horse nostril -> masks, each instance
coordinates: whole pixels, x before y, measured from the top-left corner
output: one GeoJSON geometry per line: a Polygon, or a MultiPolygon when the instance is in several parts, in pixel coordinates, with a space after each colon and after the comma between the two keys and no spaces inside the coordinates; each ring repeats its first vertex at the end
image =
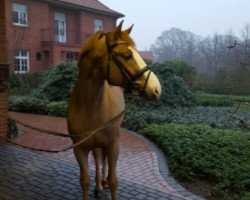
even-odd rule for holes
{"type": "Polygon", "coordinates": [[[161,94],[160,93],[157,87],[155,89],[155,94],[157,95],[161,94]]]}

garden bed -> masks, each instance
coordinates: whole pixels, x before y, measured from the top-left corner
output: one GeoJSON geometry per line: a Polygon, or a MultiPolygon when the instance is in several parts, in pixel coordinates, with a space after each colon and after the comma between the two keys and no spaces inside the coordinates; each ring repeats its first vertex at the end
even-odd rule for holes
{"type": "Polygon", "coordinates": [[[188,125],[190,126],[175,124],[165,124],[161,125],[152,125],[139,132],[155,142],[163,149],[167,156],[170,170],[173,175],[179,180],[187,185],[191,185],[198,181],[202,182],[204,187],[210,188],[209,195],[205,198],[212,199],[232,199],[236,200],[243,199],[249,199],[250,195],[250,132],[217,129],[204,125],[188,125]]]}

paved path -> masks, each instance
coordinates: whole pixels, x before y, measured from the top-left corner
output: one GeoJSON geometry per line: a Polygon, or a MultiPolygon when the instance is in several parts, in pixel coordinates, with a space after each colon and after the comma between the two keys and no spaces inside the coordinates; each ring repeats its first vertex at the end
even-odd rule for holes
{"type": "MultiPolygon", "coordinates": [[[[63,200],[76,200],[81,199],[81,192],[79,182],[79,169],[74,157],[72,150],[55,154],[33,151],[15,146],[0,143],[0,200],[56,200],[58,199],[63,200]]],[[[201,200],[202,198],[196,196],[182,188],[169,174],[166,161],[163,154],[154,144],[137,134],[124,130],[120,140],[121,144],[117,173],[119,179],[118,196],[118,200],[133,199],[137,200],[141,199],[150,200],[156,199],[163,200],[201,200]]],[[[54,136],[50,136],[30,130],[21,126],[17,127],[24,133],[12,140],[18,143],[27,146],[40,149],[61,149],[70,145],[71,141],[67,138],[63,138],[54,136]]],[[[65,118],[15,113],[10,112],[9,115],[35,126],[51,130],[67,133],[67,127],[65,118]]],[[[94,169],[92,156],[90,156],[90,170],[91,176],[90,199],[94,199],[93,195],[94,187],[94,169]]],[[[110,195],[109,191],[104,191],[101,199],[110,199],[110,195]]]]}

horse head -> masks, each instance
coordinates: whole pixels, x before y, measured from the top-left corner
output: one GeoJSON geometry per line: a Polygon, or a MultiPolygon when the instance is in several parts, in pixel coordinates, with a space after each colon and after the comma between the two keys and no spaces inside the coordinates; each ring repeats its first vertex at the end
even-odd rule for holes
{"type": "Polygon", "coordinates": [[[108,81],[110,85],[119,86],[125,89],[129,89],[133,94],[139,95],[148,98],[146,99],[154,100],[159,98],[161,94],[161,86],[158,79],[154,73],[150,69],[141,57],[135,47],[135,44],[130,36],[133,26],[123,31],[122,32],[122,28],[123,20],[112,32],[106,33],[102,32],[98,32],[92,37],[91,54],[95,57],[92,59],[98,60],[98,66],[102,66],[102,73],[104,78],[108,81]]]}
{"type": "Polygon", "coordinates": [[[103,62],[108,64],[104,64],[104,69],[106,76],[107,80],[110,84],[120,86],[131,91],[135,94],[147,97],[149,99],[159,99],[161,92],[161,86],[158,79],[154,73],[150,69],[141,57],[135,47],[135,45],[132,39],[129,35],[131,33],[133,26],[122,32],[122,28],[123,20],[115,29],[115,30],[105,35],[105,39],[107,55],[103,62]]]}

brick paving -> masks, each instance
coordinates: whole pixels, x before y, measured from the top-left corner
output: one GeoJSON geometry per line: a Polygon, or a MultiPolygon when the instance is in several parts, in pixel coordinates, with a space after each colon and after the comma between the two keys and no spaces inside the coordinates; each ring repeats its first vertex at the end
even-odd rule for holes
{"type": "MultiPolygon", "coordinates": [[[[0,144],[0,200],[44,200],[42,199],[61,200],[76,200],[81,199],[81,191],[79,181],[79,168],[77,163],[71,150],[54,154],[34,151],[7,144],[0,144]]],[[[124,129],[120,141],[121,145],[118,163],[117,174],[119,178],[118,195],[118,200],[133,199],[138,200],[140,199],[151,200],[155,199],[160,200],[200,200],[203,199],[187,191],[177,183],[173,177],[169,174],[166,160],[162,152],[151,142],[143,137],[124,129]]],[[[17,128],[24,133],[12,140],[15,142],[32,148],[56,150],[65,148],[72,144],[70,139],[48,135],[27,129],[21,126],[17,128]]],[[[15,113],[8,113],[13,117],[38,127],[60,132],[67,133],[67,127],[65,118],[15,113]]],[[[89,163],[91,178],[91,183],[89,195],[90,199],[94,199],[93,195],[94,187],[94,168],[92,155],[89,158],[89,163]]],[[[110,195],[109,191],[105,190],[102,195],[102,199],[110,199],[110,195]]]]}

